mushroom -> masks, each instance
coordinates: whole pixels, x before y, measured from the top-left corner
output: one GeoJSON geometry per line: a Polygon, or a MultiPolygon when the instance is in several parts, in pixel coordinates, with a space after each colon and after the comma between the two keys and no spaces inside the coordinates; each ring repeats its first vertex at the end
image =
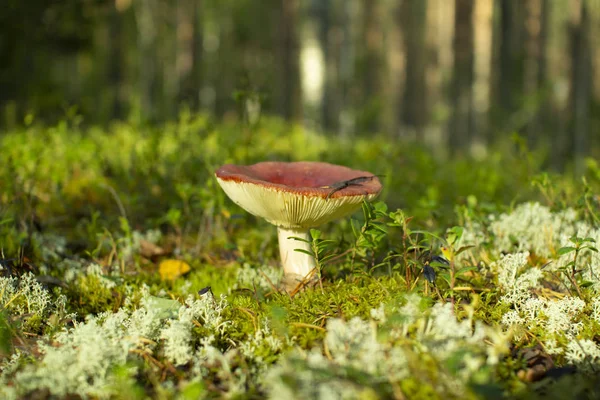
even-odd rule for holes
{"type": "Polygon", "coordinates": [[[359,208],[364,199],[371,200],[376,197],[382,188],[379,178],[371,173],[322,162],[261,162],[256,164],[247,166],[228,164],[221,167],[215,173],[217,180],[229,198],[243,209],[256,216],[263,218],[278,228],[278,236],[281,260],[284,272],[284,285],[289,289],[310,278],[316,268],[314,257],[294,249],[300,249],[310,252],[310,243],[291,239],[295,237],[310,240],[309,229],[349,214],[359,208]]]}

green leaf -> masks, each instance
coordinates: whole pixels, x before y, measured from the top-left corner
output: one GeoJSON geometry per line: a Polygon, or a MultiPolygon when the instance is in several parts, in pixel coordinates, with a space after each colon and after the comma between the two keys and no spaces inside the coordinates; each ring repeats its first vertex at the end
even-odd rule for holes
{"type": "Polygon", "coordinates": [[[575,266],[575,261],[571,261],[564,266],[566,267],[570,267],[575,266]]]}
{"type": "Polygon", "coordinates": [[[336,256],[338,255],[336,254],[332,254],[325,256],[321,258],[320,257],[320,262],[323,263],[325,263],[336,256]]]}
{"type": "Polygon", "coordinates": [[[310,229],[310,234],[313,240],[318,240],[321,236],[322,232],[320,230],[314,229],[310,229]]]}
{"type": "Polygon", "coordinates": [[[580,238],[575,235],[569,238],[570,241],[574,243],[579,243],[581,242],[581,238],[580,238]]]}
{"type": "Polygon", "coordinates": [[[432,267],[436,267],[437,268],[446,270],[450,268],[449,267],[448,265],[436,260],[435,260],[430,263],[430,264],[432,267]]]}
{"type": "Polygon", "coordinates": [[[311,252],[304,249],[294,249],[294,251],[306,254],[312,257],[314,257],[314,254],[311,252]]]}
{"type": "Polygon", "coordinates": [[[473,245],[467,245],[469,246],[464,246],[459,248],[455,253],[455,256],[471,248],[476,247],[473,245]]]}
{"type": "Polygon", "coordinates": [[[412,233],[422,234],[425,236],[433,237],[434,238],[440,240],[438,241],[443,241],[443,239],[439,236],[431,232],[426,231],[422,230],[413,230],[412,233]]]}
{"type": "Polygon", "coordinates": [[[360,235],[360,230],[358,227],[359,223],[357,220],[351,219],[351,225],[353,233],[355,238],[358,238],[360,235]]]}
{"type": "Polygon", "coordinates": [[[450,228],[447,233],[447,240],[450,245],[452,245],[458,241],[462,237],[464,230],[464,228],[459,226],[455,226],[451,228],[450,228]]]}
{"type": "Polygon", "coordinates": [[[171,299],[157,297],[155,296],[149,296],[149,300],[148,303],[151,308],[157,311],[158,318],[174,318],[178,316],[178,311],[182,305],[179,301],[171,299]]]}
{"type": "Polygon", "coordinates": [[[4,354],[9,354],[12,346],[13,328],[11,327],[10,320],[9,316],[5,310],[0,313],[0,352],[4,354]]]}
{"type": "Polygon", "coordinates": [[[388,232],[385,226],[379,225],[378,224],[374,224],[373,226],[372,224],[373,229],[379,231],[384,234],[387,234],[388,232]]]}
{"type": "Polygon", "coordinates": [[[439,274],[437,275],[444,280],[448,285],[449,287],[450,283],[450,274],[447,272],[443,272],[445,273],[439,274]]]}
{"type": "Polygon", "coordinates": [[[6,224],[12,222],[12,218],[7,218],[5,219],[0,221],[0,225],[6,224]]]}
{"type": "Polygon", "coordinates": [[[181,398],[187,400],[191,400],[205,397],[205,395],[207,392],[205,385],[202,381],[195,381],[197,382],[189,383],[184,386],[181,392],[181,398]]]}
{"type": "Polygon", "coordinates": [[[584,281],[578,285],[583,288],[592,286],[593,284],[593,282],[589,281],[584,281]]]}
{"type": "Polygon", "coordinates": [[[374,203],[374,206],[375,210],[381,213],[387,213],[388,207],[386,203],[381,201],[377,201],[379,202],[374,203]]]}
{"type": "Polygon", "coordinates": [[[286,239],[290,239],[303,242],[306,243],[311,243],[311,241],[303,238],[291,236],[286,239]]]}
{"type": "Polygon", "coordinates": [[[363,202],[361,206],[365,219],[365,223],[367,223],[371,218],[371,211],[370,213],[371,208],[370,204],[368,202],[364,201],[363,202]]]}
{"type": "Polygon", "coordinates": [[[568,247],[563,247],[558,250],[558,252],[557,252],[559,256],[562,255],[570,253],[577,250],[576,249],[575,247],[566,246],[568,247]]]}
{"type": "Polygon", "coordinates": [[[339,242],[337,240],[327,239],[323,240],[321,240],[319,241],[319,245],[324,245],[323,247],[327,246],[331,244],[339,242]]]}
{"type": "Polygon", "coordinates": [[[456,272],[457,275],[460,275],[465,273],[469,271],[475,271],[479,269],[475,266],[468,266],[462,268],[457,271],[456,272]]]}
{"type": "Polygon", "coordinates": [[[127,237],[131,236],[131,228],[128,220],[124,217],[119,217],[119,222],[121,230],[122,230],[127,237]]]}

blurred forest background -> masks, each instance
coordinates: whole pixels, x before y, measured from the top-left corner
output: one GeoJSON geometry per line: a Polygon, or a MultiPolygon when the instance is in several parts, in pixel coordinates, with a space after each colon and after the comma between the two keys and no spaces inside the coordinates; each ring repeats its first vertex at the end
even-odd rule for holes
{"type": "Polygon", "coordinates": [[[600,0],[156,0],[3,0],[0,15],[0,125],[8,129],[21,123],[26,114],[33,113],[36,119],[51,122],[72,113],[83,116],[85,123],[105,124],[116,119],[133,119],[156,124],[176,117],[184,107],[224,118],[237,117],[240,111],[273,114],[331,134],[351,136],[381,131],[392,139],[406,138],[456,153],[475,154],[517,132],[530,147],[545,148],[554,167],[592,155],[600,144],[600,0]]]}

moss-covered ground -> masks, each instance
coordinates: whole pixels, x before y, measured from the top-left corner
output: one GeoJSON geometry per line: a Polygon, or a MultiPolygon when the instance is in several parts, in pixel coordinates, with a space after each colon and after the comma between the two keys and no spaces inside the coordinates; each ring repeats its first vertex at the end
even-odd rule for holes
{"type": "Polygon", "coordinates": [[[50,127],[33,123],[0,136],[0,398],[116,398],[129,399],[272,398],[279,399],[396,398],[400,399],[497,398],[595,398],[600,395],[600,259],[595,245],[600,239],[600,168],[589,158],[584,176],[546,173],[543,153],[528,151],[517,137],[477,158],[429,150],[415,143],[398,142],[380,134],[366,137],[329,137],[267,117],[255,126],[182,113],[180,120],[157,128],[132,121],[104,128],[85,127],[75,117],[50,127]],[[318,159],[384,175],[382,195],[352,216],[323,226],[313,233],[321,283],[290,294],[278,288],[281,277],[276,228],[240,209],[224,195],[213,174],[222,163],[249,164],[267,160],[293,161],[318,159]]]}

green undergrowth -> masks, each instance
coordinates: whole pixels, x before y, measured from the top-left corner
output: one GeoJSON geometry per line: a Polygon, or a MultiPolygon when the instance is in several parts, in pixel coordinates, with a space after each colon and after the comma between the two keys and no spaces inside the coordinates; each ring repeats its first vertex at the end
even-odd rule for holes
{"type": "Polygon", "coordinates": [[[491,149],[486,157],[447,156],[414,143],[390,143],[388,136],[329,137],[266,117],[253,126],[183,113],[180,120],[158,128],[130,121],[102,129],[67,120],[52,128],[34,124],[0,135],[0,397],[10,399],[39,398],[208,399],[212,398],[335,399],[339,398],[458,399],[499,398],[593,398],[599,392],[600,350],[600,311],[599,198],[600,168],[590,159],[583,180],[544,172],[544,154],[525,150],[518,141],[491,149]],[[321,282],[289,293],[280,289],[281,273],[276,228],[247,214],[227,199],[212,175],[224,163],[246,164],[266,160],[316,160],[333,162],[383,175],[384,191],[375,203],[365,203],[356,215],[310,231],[321,282]],[[160,272],[163,260],[182,260],[190,269],[172,279],[160,272]]]}

